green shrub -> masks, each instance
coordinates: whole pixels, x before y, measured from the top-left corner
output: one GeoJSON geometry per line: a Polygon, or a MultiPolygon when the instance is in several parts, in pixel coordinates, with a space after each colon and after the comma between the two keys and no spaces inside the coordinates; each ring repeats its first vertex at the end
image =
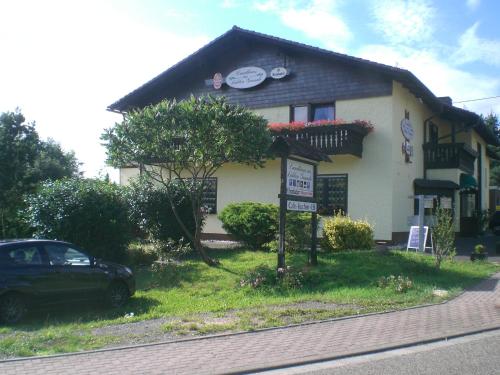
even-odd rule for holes
{"type": "Polygon", "coordinates": [[[99,180],[87,179],[67,179],[54,182],[50,181],[43,183],[37,193],[27,198],[28,209],[26,215],[27,222],[33,228],[35,237],[69,241],[87,250],[91,255],[109,260],[121,261],[125,259],[127,245],[132,237],[132,225],[129,220],[127,204],[122,193],[122,188],[115,184],[99,180]]]}
{"type": "Polygon", "coordinates": [[[267,265],[262,264],[246,272],[244,277],[240,280],[239,285],[243,287],[249,286],[254,289],[265,287],[279,287],[285,289],[299,289],[303,287],[304,283],[304,276],[302,272],[297,270],[290,266],[276,270],[267,265]]]}
{"type": "Polygon", "coordinates": [[[331,251],[352,250],[369,249],[373,247],[373,227],[367,222],[363,220],[354,220],[347,216],[343,216],[339,213],[331,218],[325,220],[323,227],[323,233],[321,241],[322,250],[331,251]]]}
{"type": "Polygon", "coordinates": [[[222,222],[223,228],[237,240],[242,241],[247,245],[254,249],[258,249],[264,244],[274,239],[278,230],[278,208],[276,205],[251,202],[243,202],[227,205],[218,216],[222,222]]]}
{"type": "MultiPolygon", "coordinates": [[[[165,188],[156,187],[149,181],[143,179],[132,182],[126,189],[126,195],[129,207],[130,218],[150,240],[163,242],[166,243],[171,239],[178,241],[182,238],[186,238],[186,234],[181,228],[173,213],[165,188]]],[[[181,185],[174,181],[168,185],[169,192],[173,195],[177,211],[183,223],[192,234],[195,230],[195,224],[190,201],[189,194],[183,190],[181,185]]]]}
{"type": "Polygon", "coordinates": [[[311,214],[304,212],[287,212],[286,219],[285,238],[286,240],[285,247],[288,252],[293,252],[298,251],[309,250],[311,246],[311,214]]]}
{"type": "Polygon", "coordinates": [[[434,255],[436,268],[439,269],[443,260],[448,259],[452,259],[456,253],[455,244],[455,235],[452,215],[451,210],[438,207],[435,213],[435,223],[432,229],[432,233],[434,245],[434,255]]]}
{"type": "Polygon", "coordinates": [[[144,241],[131,243],[127,250],[127,263],[133,265],[139,266],[150,265],[158,259],[158,255],[155,248],[150,244],[144,241]]]}
{"type": "MultiPolygon", "coordinates": [[[[238,240],[255,249],[260,249],[276,252],[278,247],[279,213],[279,208],[277,205],[252,202],[244,202],[240,203],[236,203],[226,206],[219,216],[225,230],[238,240]]],[[[287,252],[299,251],[310,248],[311,234],[311,214],[299,212],[287,212],[286,217],[286,243],[285,247],[287,252]]]]}
{"type": "Polygon", "coordinates": [[[386,288],[390,287],[395,291],[399,293],[406,293],[409,289],[413,288],[413,283],[410,278],[402,275],[397,276],[391,275],[387,277],[382,277],[378,279],[377,284],[379,288],[386,288]]]}

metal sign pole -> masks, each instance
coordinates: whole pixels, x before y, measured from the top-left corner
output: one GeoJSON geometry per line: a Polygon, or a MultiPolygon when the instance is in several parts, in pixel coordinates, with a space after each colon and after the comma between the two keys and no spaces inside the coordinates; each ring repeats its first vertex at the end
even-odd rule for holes
{"type": "Polygon", "coordinates": [[[424,237],[424,224],[425,204],[424,206],[425,196],[423,195],[419,195],[417,196],[418,202],[418,216],[419,238],[419,250],[420,252],[424,252],[425,248],[424,237]]]}
{"type": "MultiPolygon", "coordinates": [[[[312,234],[311,241],[311,249],[310,253],[309,264],[313,265],[317,265],[317,228],[318,222],[316,209],[311,215],[311,236],[312,234]]],[[[316,185],[317,179],[317,165],[314,165],[313,174],[313,197],[316,201],[317,195],[317,189],[316,185]]]]}
{"type": "MultiPolygon", "coordinates": [[[[287,209],[286,204],[286,187],[287,165],[287,158],[283,155],[281,158],[281,174],[280,197],[280,206],[279,229],[279,237],[278,260],[278,269],[280,268],[285,269],[285,231],[286,211],[287,209]]],[[[277,275],[280,275],[279,271],[277,275]]]]}

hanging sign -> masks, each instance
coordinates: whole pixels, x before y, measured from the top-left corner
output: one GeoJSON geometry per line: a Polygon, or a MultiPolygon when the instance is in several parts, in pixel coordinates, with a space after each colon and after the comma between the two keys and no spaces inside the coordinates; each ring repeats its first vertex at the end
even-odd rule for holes
{"type": "Polygon", "coordinates": [[[287,200],[287,210],[293,211],[312,212],[316,212],[317,210],[317,203],[310,202],[296,201],[287,200]]]}
{"type": "Polygon", "coordinates": [[[256,86],[260,84],[265,80],[267,75],[265,70],[259,67],[245,67],[234,70],[226,77],[226,83],[231,87],[239,89],[243,89],[250,88],[256,86]]]}
{"type": "Polygon", "coordinates": [[[223,78],[221,73],[215,73],[213,79],[213,88],[217,90],[221,88],[223,82],[223,78]]]}
{"type": "Polygon", "coordinates": [[[414,131],[410,120],[406,118],[404,118],[401,122],[400,124],[402,133],[404,137],[407,141],[411,141],[414,137],[414,131]]]}
{"type": "Polygon", "coordinates": [[[314,169],[313,165],[301,162],[295,160],[287,159],[287,179],[286,183],[287,187],[287,195],[292,195],[301,197],[305,197],[312,198],[314,193],[313,186],[314,182],[313,178],[314,174],[314,169]]]}
{"type": "Polygon", "coordinates": [[[274,79],[280,79],[286,76],[288,73],[287,69],[283,67],[275,67],[277,68],[273,68],[270,73],[270,77],[274,79]]]}

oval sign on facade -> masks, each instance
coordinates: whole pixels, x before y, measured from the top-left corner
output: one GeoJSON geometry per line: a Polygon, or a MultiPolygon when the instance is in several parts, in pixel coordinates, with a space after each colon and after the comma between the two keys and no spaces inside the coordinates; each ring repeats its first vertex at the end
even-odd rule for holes
{"type": "Polygon", "coordinates": [[[220,73],[215,73],[213,79],[213,88],[217,90],[221,88],[223,79],[222,78],[222,74],[220,73]]]}
{"type": "Polygon", "coordinates": [[[226,83],[231,87],[239,89],[244,89],[253,87],[258,85],[262,83],[266,78],[266,72],[262,68],[256,67],[245,67],[234,70],[226,77],[226,83]]]}
{"type": "Polygon", "coordinates": [[[276,79],[280,79],[286,76],[287,74],[287,69],[283,67],[275,67],[277,68],[273,68],[270,73],[271,78],[276,79]]]}
{"type": "Polygon", "coordinates": [[[414,135],[414,131],[411,123],[409,119],[404,118],[401,122],[401,130],[403,135],[406,140],[410,141],[413,139],[414,135]]]}

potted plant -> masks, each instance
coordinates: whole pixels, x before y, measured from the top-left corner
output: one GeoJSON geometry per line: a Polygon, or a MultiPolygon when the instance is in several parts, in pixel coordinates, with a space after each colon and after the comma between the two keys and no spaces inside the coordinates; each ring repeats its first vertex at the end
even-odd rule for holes
{"type": "Polygon", "coordinates": [[[481,244],[477,244],[474,248],[474,250],[471,254],[470,257],[471,261],[479,260],[483,260],[487,259],[488,255],[488,254],[485,250],[485,246],[481,244]]]}

